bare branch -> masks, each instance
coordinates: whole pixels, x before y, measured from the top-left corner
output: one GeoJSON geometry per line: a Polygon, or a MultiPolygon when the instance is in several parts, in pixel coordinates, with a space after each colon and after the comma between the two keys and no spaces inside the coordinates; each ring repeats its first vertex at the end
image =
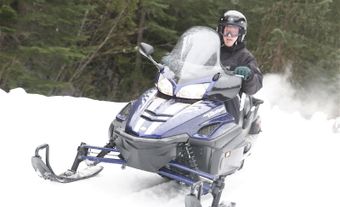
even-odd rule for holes
{"type": "Polygon", "coordinates": [[[91,62],[98,53],[99,51],[106,43],[110,38],[113,32],[122,18],[127,9],[129,5],[129,1],[128,0],[125,7],[116,18],[116,20],[111,27],[111,28],[103,41],[98,46],[93,52],[92,54],[88,56],[88,57],[84,63],[79,66],[76,70],[72,77],[70,78],[69,82],[71,82],[73,81],[80,76],[80,75],[84,70],[87,65],[91,62]]]}

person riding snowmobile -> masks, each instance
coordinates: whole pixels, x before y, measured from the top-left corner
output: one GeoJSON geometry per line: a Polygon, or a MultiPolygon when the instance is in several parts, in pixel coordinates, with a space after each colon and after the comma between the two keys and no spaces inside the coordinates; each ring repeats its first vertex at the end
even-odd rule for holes
{"type": "MultiPolygon", "coordinates": [[[[240,12],[235,10],[230,10],[225,12],[219,20],[217,31],[220,35],[222,44],[221,49],[220,57],[221,63],[226,70],[232,71],[236,74],[244,77],[242,84],[241,93],[243,92],[249,95],[253,95],[262,88],[262,81],[263,77],[261,72],[257,65],[256,59],[252,53],[247,49],[244,42],[247,31],[247,20],[245,16],[240,12]]],[[[239,96],[225,102],[225,105],[228,112],[234,116],[236,124],[239,120],[240,108],[239,96]]]]}

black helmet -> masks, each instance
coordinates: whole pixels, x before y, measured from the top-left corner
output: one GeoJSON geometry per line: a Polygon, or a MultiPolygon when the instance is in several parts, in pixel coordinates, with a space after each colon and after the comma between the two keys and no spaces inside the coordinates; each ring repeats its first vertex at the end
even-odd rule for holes
{"type": "Polygon", "coordinates": [[[246,35],[247,29],[247,20],[245,16],[240,12],[235,10],[230,10],[226,12],[225,12],[223,16],[219,19],[218,29],[218,33],[221,34],[222,34],[225,26],[228,25],[235,25],[239,27],[240,29],[239,36],[237,40],[237,42],[243,42],[246,35]]]}

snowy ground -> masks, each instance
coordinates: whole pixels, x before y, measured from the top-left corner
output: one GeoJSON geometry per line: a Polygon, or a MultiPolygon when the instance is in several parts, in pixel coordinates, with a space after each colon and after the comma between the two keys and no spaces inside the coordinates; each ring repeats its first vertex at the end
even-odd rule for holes
{"type": "MultiPolygon", "coordinates": [[[[160,176],[129,168],[122,171],[118,165],[104,164],[104,171],[96,177],[91,179],[68,184],[53,183],[39,178],[32,168],[30,161],[36,146],[46,142],[50,144],[51,162],[55,172],[60,173],[69,168],[73,161],[77,146],[83,141],[90,144],[100,146],[106,143],[108,126],[118,111],[123,107],[125,103],[117,103],[98,101],[84,98],[62,97],[49,97],[33,94],[28,94],[22,89],[15,89],[7,93],[0,89],[0,138],[2,145],[0,153],[2,158],[0,176],[1,189],[0,196],[0,206],[53,206],[98,206],[179,207],[184,206],[184,196],[188,191],[187,187],[163,180],[160,176]]],[[[263,133],[259,137],[252,155],[247,160],[243,170],[230,177],[223,195],[223,200],[234,201],[238,207],[288,207],[300,207],[304,206],[313,207],[340,207],[339,193],[340,189],[340,133],[334,130],[335,119],[327,119],[326,115],[318,111],[309,119],[303,118],[298,111],[303,107],[307,107],[292,99],[292,90],[278,75],[266,75],[265,80],[265,88],[257,95],[266,101],[261,110],[263,133]]]]}

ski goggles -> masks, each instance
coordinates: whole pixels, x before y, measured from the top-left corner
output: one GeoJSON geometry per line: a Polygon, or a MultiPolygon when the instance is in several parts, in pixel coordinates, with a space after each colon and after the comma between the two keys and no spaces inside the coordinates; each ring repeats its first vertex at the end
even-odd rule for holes
{"type": "Polygon", "coordinates": [[[239,27],[234,25],[226,25],[223,30],[222,33],[223,36],[228,36],[235,37],[239,36],[239,27]]]}

